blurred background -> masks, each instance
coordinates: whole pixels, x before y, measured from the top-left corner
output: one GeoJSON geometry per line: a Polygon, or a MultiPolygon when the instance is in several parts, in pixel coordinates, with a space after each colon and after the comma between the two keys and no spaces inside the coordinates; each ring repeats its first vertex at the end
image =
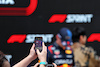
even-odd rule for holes
{"type": "Polygon", "coordinates": [[[18,62],[28,55],[30,47],[32,46],[32,44],[34,41],[35,36],[38,36],[43,37],[43,41],[48,45],[55,41],[55,36],[58,32],[60,28],[65,27],[69,28],[71,30],[75,27],[80,26],[84,27],[87,33],[86,32],[88,39],[87,37],[87,41],[86,46],[91,46],[96,51],[97,55],[99,55],[100,56],[100,18],[100,7],[99,9],[100,4],[100,0],[0,0],[0,38],[0,50],[6,54],[8,54],[9,61],[11,64],[12,65],[16,64],[18,62]]]}

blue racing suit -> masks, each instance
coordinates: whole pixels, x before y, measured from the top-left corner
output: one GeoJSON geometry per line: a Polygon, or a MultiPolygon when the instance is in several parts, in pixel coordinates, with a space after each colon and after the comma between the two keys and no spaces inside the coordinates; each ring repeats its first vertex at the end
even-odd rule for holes
{"type": "Polygon", "coordinates": [[[47,59],[48,63],[50,64],[54,63],[57,64],[58,67],[68,67],[72,66],[73,67],[75,65],[74,62],[74,57],[73,52],[71,46],[72,45],[67,45],[64,50],[63,48],[62,48],[55,42],[53,43],[52,44],[48,46],[47,59]]]}

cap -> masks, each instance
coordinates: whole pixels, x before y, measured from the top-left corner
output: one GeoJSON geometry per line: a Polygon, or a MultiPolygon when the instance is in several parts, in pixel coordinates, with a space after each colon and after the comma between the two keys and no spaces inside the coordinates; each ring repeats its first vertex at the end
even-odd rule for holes
{"type": "Polygon", "coordinates": [[[67,41],[71,41],[72,39],[72,33],[68,28],[64,27],[60,29],[58,35],[61,40],[67,41]]]}

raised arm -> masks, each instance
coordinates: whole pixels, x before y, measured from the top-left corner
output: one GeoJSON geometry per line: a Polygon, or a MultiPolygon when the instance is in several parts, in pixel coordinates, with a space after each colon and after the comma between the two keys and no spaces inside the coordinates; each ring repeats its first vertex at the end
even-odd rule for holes
{"type": "Polygon", "coordinates": [[[37,58],[37,56],[35,52],[35,48],[34,50],[35,46],[35,45],[34,43],[32,47],[31,47],[29,55],[21,61],[13,66],[14,67],[27,67],[31,62],[37,58]]]}

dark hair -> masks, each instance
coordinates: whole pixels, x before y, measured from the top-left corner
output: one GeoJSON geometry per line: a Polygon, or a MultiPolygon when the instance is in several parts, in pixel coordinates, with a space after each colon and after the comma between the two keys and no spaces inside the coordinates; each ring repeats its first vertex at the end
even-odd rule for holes
{"type": "Polygon", "coordinates": [[[72,38],[73,42],[79,42],[79,39],[80,35],[84,35],[82,36],[86,35],[85,29],[82,27],[77,27],[73,29],[72,34],[72,38]]]}
{"type": "Polygon", "coordinates": [[[0,67],[3,67],[3,63],[8,60],[5,58],[5,54],[4,53],[0,51],[0,67]]]}

